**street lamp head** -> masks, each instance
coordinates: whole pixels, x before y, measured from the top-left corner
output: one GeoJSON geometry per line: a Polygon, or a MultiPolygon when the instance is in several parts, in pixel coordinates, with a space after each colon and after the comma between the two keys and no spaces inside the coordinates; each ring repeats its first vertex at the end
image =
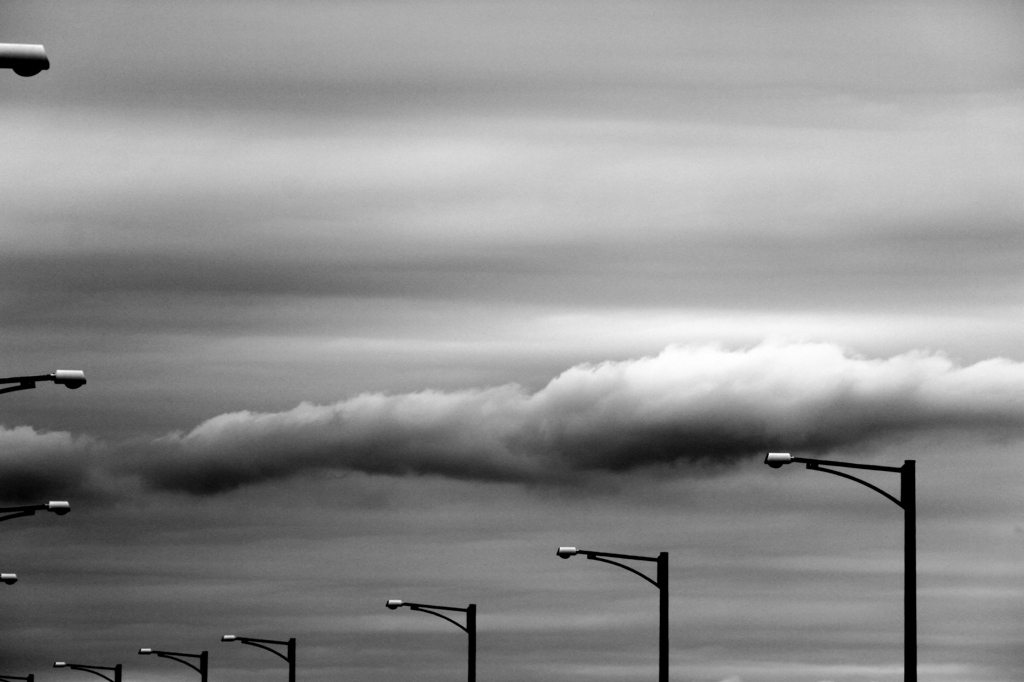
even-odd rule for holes
{"type": "Polygon", "coordinates": [[[222,642],[227,642],[236,641],[237,637],[234,635],[224,635],[221,639],[222,642]]]}
{"type": "Polygon", "coordinates": [[[0,44],[0,68],[9,68],[19,75],[25,77],[33,76],[44,70],[49,69],[49,62],[43,45],[23,44],[0,44]]]}
{"type": "Polygon", "coordinates": [[[150,648],[140,648],[139,652],[137,652],[141,655],[148,655],[153,653],[153,650],[150,648]]]}
{"type": "Polygon", "coordinates": [[[62,515],[67,514],[70,510],[70,504],[66,501],[50,501],[46,503],[46,510],[54,513],[58,515],[62,515]]]}
{"type": "Polygon", "coordinates": [[[8,585],[12,585],[17,582],[18,579],[16,573],[0,573],[0,581],[8,585]]]}
{"type": "Polygon", "coordinates": [[[770,452],[766,454],[764,463],[773,468],[779,468],[786,464],[792,463],[794,460],[793,456],[789,453],[774,453],[770,452]]]}
{"type": "Polygon", "coordinates": [[[59,662],[54,662],[53,667],[56,668],[60,668],[67,667],[67,663],[65,662],[57,661],[59,662]]]}
{"type": "Polygon", "coordinates": [[[68,386],[66,387],[70,389],[77,389],[87,383],[84,372],[80,370],[56,370],[52,376],[55,384],[68,386]]]}
{"type": "Polygon", "coordinates": [[[397,599],[388,599],[385,606],[389,609],[394,610],[404,605],[404,601],[397,599]]]}
{"type": "Polygon", "coordinates": [[[578,554],[578,551],[576,547],[560,546],[556,553],[560,558],[567,559],[578,554]]]}

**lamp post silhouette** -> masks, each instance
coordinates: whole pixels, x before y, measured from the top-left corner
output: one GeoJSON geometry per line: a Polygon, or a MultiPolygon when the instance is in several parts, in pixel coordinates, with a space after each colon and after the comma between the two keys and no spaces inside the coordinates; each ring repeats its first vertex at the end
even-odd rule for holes
{"type": "MultiPolygon", "coordinates": [[[[37,382],[51,381],[58,385],[63,385],[70,389],[76,389],[88,383],[82,370],[57,370],[51,374],[0,378],[0,384],[17,384],[10,387],[0,389],[0,394],[35,388],[37,382]]],[[[4,62],[0,53],[0,65],[4,62]]]]}
{"type": "Polygon", "coordinates": [[[397,599],[391,599],[386,602],[387,609],[396,610],[401,607],[407,607],[415,611],[420,611],[432,614],[453,624],[467,633],[468,637],[468,669],[467,676],[468,682],[475,682],[476,674],[476,604],[470,604],[465,608],[424,604],[407,602],[397,599]],[[455,620],[437,612],[439,610],[461,612],[466,613],[466,624],[463,625],[455,620]]]}
{"type": "Polygon", "coordinates": [[[20,44],[0,43],[0,68],[9,68],[19,75],[25,77],[33,76],[44,70],[49,69],[49,62],[43,45],[29,44],[20,44]]]}
{"type": "Polygon", "coordinates": [[[659,589],[659,682],[669,682],[669,596],[668,587],[669,575],[668,552],[662,552],[656,557],[641,556],[585,550],[574,547],[559,547],[556,553],[560,558],[565,559],[581,554],[589,560],[599,561],[620,567],[639,576],[659,589]],[[656,563],[656,578],[652,579],[634,568],[609,559],[622,559],[656,563]]]}
{"type": "Polygon", "coordinates": [[[788,453],[767,453],[764,462],[774,469],[790,463],[804,463],[809,470],[825,472],[855,481],[877,492],[903,509],[905,523],[904,536],[904,682],[917,682],[917,633],[916,582],[916,485],[915,460],[905,460],[901,467],[862,464],[796,457],[788,453]],[[900,494],[898,498],[857,477],[825,467],[851,468],[896,473],[900,473],[900,494]]]}
{"type": "Polygon", "coordinates": [[[106,679],[109,682],[121,682],[122,678],[122,665],[118,664],[112,667],[75,664],[58,661],[53,664],[53,668],[66,668],[85,671],[106,679]],[[113,677],[108,676],[98,671],[113,671],[113,677]]]}
{"type": "MultiPolygon", "coordinates": [[[[51,501],[46,503],[34,505],[0,508],[0,522],[9,520],[21,517],[34,515],[36,511],[44,510],[52,512],[58,515],[62,515],[67,514],[70,510],[70,504],[66,501],[51,501]]],[[[0,573],[0,582],[9,585],[14,584],[18,579],[16,573],[0,573]]]]}
{"type": "Polygon", "coordinates": [[[11,682],[15,681],[28,682],[34,682],[34,674],[30,674],[26,676],[20,676],[0,675],[0,682],[11,682]]]}
{"type": "Polygon", "coordinates": [[[193,654],[173,652],[154,650],[150,648],[141,648],[138,653],[141,655],[155,655],[159,657],[170,658],[186,665],[197,671],[201,677],[201,682],[207,682],[208,666],[208,651],[203,651],[199,654],[193,654]],[[198,666],[182,658],[194,658],[198,659],[198,666]]]}
{"type": "Polygon", "coordinates": [[[289,682],[295,682],[296,676],[296,639],[282,640],[261,639],[231,635],[224,635],[221,639],[222,642],[230,642],[235,641],[261,648],[270,652],[285,660],[289,665],[289,682]],[[279,651],[266,645],[268,644],[281,646],[285,647],[286,653],[283,654],[279,651]]]}
{"type": "Polygon", "coordinates": [[[9,520],[21,517],[34,515],[36,511],[49,511],[59,516],[64,515],[70,512],[70,504],[66,501],[50,501],[46,503],[32,505],[0,508],[0,522],[9,520]]]}

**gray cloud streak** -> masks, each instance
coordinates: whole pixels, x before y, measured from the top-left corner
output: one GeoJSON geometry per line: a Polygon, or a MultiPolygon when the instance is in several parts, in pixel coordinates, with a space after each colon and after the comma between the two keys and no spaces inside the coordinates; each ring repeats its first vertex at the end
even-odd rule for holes
{"type": "MultiPolygon", "coordinates": [[[[743,3],[709,6],[705,3],[592,3],[582,15],[575,3],[454,3],[377,2],[291,3],[286,10],[272,3],[159,3],[65,2],[13,13],[11,23],[51,43],[55,70],[63,96],[102,98],[103,103],[146,100],[178,106],[274,106],[336,110],[341,106],[373,102],[376,109],[422,110],[423,106],[498,100],[502,107],[530,103],[616,101],[628,90],[631,104],[647,92],[749,90],[757,101],[766,85],[775,91],[806,87],[878,94],[1012,88],[1022,66],[1018,46],[1021,9],[1014,3],[944,3],[942,11],[912,3],[885,3],[867,16],[855,9],[802,2],[743,3]]],[[[688,107],[707,98],[681,96],[672,102],[688,107]]]]}
{"type": "MultiPolygon", "coordinates": [[[[1024,237],[1006,221],[968,226],[935,223],[918,229],[907,225],[837,234],[748,235],[738,244],[734,236],[696,236],[688,234],[655,239],[649,244],[624,243],[617,235],[606,242],[568,238],[563,244],[542,242],[440,245],[424,243],[410,253],[351,254],[348,243],[323,236],[312,238],[306,252],[282,255],[268,242],[262,255],[232,253],[227,246],[207,248],[214,253],[164,253],[156,249],[142,252],[48,253],[0,256],[0,304],[8,315],[18,315],[20,300],[47,300],[44,310],[58,309],[61,299],[80,308],[83,300],[114,296],[226,296],[259,302],[274,296],[503,300],[512,292],[518,300],[551,301],[551,286],[558,286],[560,299],[583,303],[632,302],[639,296],[649,303],[678,304],[681,296],[704,305],[747,307],[753,303],[801,305],[819,308],[951,303],[966,305],[1016,301],[1016,291],[1011,285],[1024,250],[1024,237]]],[[[39,306],[28,309],[20,321],[27,325],[40,318],[39,306]]],[[[173,233],[179,226],[169,223],[166,232],[173,233]]],[[[235,243],[246,233],[231,233],[235,243]]],[[[123,314],[121,301],[114,309],[123,314]]]]}
{"type": "Polygon", "coordinates": [[[869,448],[922,431],[951,429],[996,433],[1017,433],[1024,417],[1024,364],[1000,358],[961,367],[942,354],[913,352],[886,359],[859,358],[832,344],[766,343],[749,349],[727,350],[717,346],[673,346],[652,357],[571,367],[534,393],[516,384],[453,392],[427,391],[392,395],[368,393],[327,405],[303,403],[288,411],[272,413],[237,412],[217,416],[192,429],[149,440],[105,446],[64,434],[40,434],[28,429],[4,430],[3,469],[25,488],[40,492],[48,480],[66,487],[93,485],[131,474],[149,488],[205,495],[321,469],[391,475],[432,475],[479,481],[557,483],[592,472],[624,472],[662,465],[728,466],[772,447],[814,453],[869,448]],[[88,465],[100,469],[88,477],[88,465]]]}

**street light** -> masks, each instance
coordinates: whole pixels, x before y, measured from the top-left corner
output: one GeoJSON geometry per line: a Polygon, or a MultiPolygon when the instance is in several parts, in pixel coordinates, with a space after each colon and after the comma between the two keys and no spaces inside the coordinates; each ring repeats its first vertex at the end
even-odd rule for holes
{"type": "MultiPolygon", "coordinates": [[[[62,515],[67,514],[70,510],[70,504],[66,501],[51,501],[46,503],[34,505],[13,507],[0,508],[0,522],[21,517],[34,515],[36,511],[44,510],[53,512],[58,515],[62,515]]],[[[0,582],[10,585],[14,584],[18,579],[16,574],[12,573],[0,573],[0,582]]]]}
{"type": "Polygon", "coordinates": [[[917,682],[917,625],[916,592],[916,511],[915,460],[905,460],[902,467],[881,466],[795,457],[788,453],[774,453],[768,452],[764,461],[769,467],[778,468],[791,463],[804,463],[808,469],[832,474],[855,481],[877,492],[903,509],[905,518],[904,541],[905,588],[904,594],[904,682],[917,682]],[[849,468],[900,473],[900,494],[898,498],[863,480],[848,474],[821,466],[849,468]]]}
{"type": "Polygon", "coordinates": [[[602,552],[578,549],[574,547],[559,547],[555,554],[564,560],[583,553],[587,559],[611,564],[632,572],[658,588],[659,594],[659,682],[669,682],[669,602],[668,581],[669,575],[668,552],[662,552],[656,557],[650,557],[602,552]],[[608,559],[611,558],[650,562],[656,562],[656,578],[652,579],[646,575],[629,566],[608,559]]]}
{"type": "Polygon", "coordinates": [[[16,44],[0,43],[0,68],[11,68],[19,75],[25,77],[33,76],[44,70],[49,69],[49,62],[43,45],[25,44],[16,44]]]}
{"type": "Polygon", "coordinates": [[[30,674],[27,676],[20,676],[0,675],[0,682],[10,682],[15,681],[30,682],[34,682],[34,674],[30,674]]]}
{"type": "Polygon", "coordinates": [[[106,679],[109,682],[121,682],[122,668],[121,664],[111,667],[75,664],[58,661],[53,664],[53,668],[66,668],[85,671],[106,679]],[[98,671],[113,671],[114,675],[112,678],[98,671]]]}
{"type": "Polygon", "coordinates": [[[203,651],[199,654],[192,654],[154,650],[150,648],[141,648],[138,653],[141,655],[155,655],[159,657],[170,658],[186,665],[197,671],[201,677],[201,682],[207,682],[208,666],[208,651],[203,651]],[[188,658],[198,658],[199,662],[198,666],[186,660],[182,660],[181,657],[188,658]]]}
{"type": "Polygon", "coordinates": [[[34,515],[36,511],[49,511],[59,516],[64,515],[70,512],[70,504],[66,501],[50,501],[46,503],[32,505],[0,508],[0,522],[26,516],[34,515]]]}
{"type": "Polygon", "coordinates": [[[466,608],[433,605],[405,602],[398,599],[388,599],[386,604],[387,609],[396,610],[401,607],[407,607],[415,611],[420,611],[432,614],[453,624],[468,634],[468,682],[475,682],[476,674],[476,604],[469,604],[466,608]],[[466,616],[466,622],[465,626],[453,619],[435,611],[437,610],[463,612],[466,616]]]}
{"type": "Polygon", "coordinates": [[[231,642],[236,641],[261,648],[267,650],[285,660],[289,665],[289,682],[295,682],[296,676],[296,639],[292,638],[286,641],[282,640],[259,639],[232,635],[224,635],[221,639],[222,642],[231,642]],[[282,654],[281,652],[266,645],[269,644],[278,645],[286,647],[286,654],[282,654]]]}
{"type": "Polygon", "coordinates": [[[27,676],[20,676],[0,675],[0,682],[11,682],[16,680],[26,682],[34,682],[34,674],[30,674],[27,676]]]}
{"type": "MultiPolygon", "coordinates": [[[[51,381],[58,385],[64,385],[70,389],[76,389],[86,384],[87,382],[84,372],[80,370],[57,370],[50,374],[0,378],[0,384],[17,384],[13,386],[0,389],[0,394],[5,393],[35,388],[37,382],[51,381]]],[[[3,59],[0,55],[0,65],[4,64],[3,59]]],[[[0,43],[0,48],[4,47],[0,43]]]]}

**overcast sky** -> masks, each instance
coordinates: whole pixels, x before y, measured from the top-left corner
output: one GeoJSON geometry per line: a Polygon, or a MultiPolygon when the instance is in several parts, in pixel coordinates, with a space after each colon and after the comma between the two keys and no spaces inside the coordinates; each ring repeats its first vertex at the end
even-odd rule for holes
{"type": "MultiPolygon", "coordinates": [[[[672,680],[679,682],[895,682],[902,679],[903,511],[867,488],[795,467],[773,470],[761,464],[765,450],[893,466],[917,460],[920,675],[921,682],[1009,682],[1024,679],[1024,58],[1024,4],[981,0],[950,2],[350,0],[0,1],[0,42],[44,43],[52,68],[31,79],[0,71],[0,377],[83,368],[90,383],[76,392],[49,385],[0,397],[0,505],[69,499],[73,513],[13,520],[0,527],[0,569],[21,579],[0,589],[0,675],[36,675],[37,682],[78,682],[89,674],[51,668],[53,661],[124,666],[126,682],[181,682],[196,676],[180,663],[136,654],[140,647],[210,654],[211,682],[285,681],[285,662],[253,647],[219,642],[222,634],[297,640],[301,682],[444,682],[465,679],[465,634],[433,616],[383,608],[387,598],[479,608],[479,679],[495,682],[651,682],[657,673],[657,591],[614,566],[554,556],[558,545],[650,556],[670,552],[672,680]]],[[[879,474],[871,482],[897,494],[898,476],[879,474]]]]}

